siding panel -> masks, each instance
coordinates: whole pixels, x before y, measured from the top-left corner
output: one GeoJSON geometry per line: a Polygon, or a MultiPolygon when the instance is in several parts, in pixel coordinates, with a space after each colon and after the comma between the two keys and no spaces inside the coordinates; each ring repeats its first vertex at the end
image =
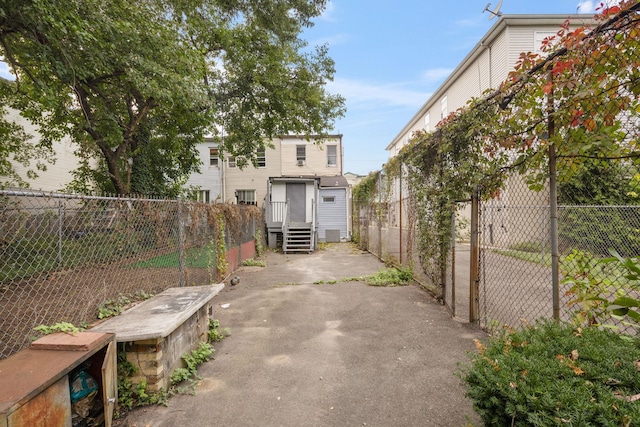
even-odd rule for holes
{"type": "Polygon", "coordinates": [[[320,189],[319,193],[318,218],[318,238],[323,241],[326,237],[326,230],[336,229],[340,231],[340,238],[345,240],[348,236],[347,227],[347,210],[346,189],[342,188],[336,189],[320,189]],[[323,202],[323,197],[334,197],[336,202],[330,203],[323,202]]]}

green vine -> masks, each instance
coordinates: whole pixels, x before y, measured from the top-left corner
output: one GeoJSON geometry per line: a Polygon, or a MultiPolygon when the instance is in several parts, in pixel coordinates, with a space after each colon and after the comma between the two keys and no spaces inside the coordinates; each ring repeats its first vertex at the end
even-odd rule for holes
{"type": "Polygon", "coordinates": [[[222,214],[219,214],[217,220],[217,228],[215,253],[216,257],[216,265],[218,280],[221,280],[227,273],[229,268],[229,264],[226,258],[226,254],[225,229],[225,222],[224,218],[222,214]]]}
{"type": "Polygon", "coordinates": [[[260,229],[257,229],[254,234],[255,245],[256,257],[261,257],[264,253],[263,238],[262,233],[260,229]]]}

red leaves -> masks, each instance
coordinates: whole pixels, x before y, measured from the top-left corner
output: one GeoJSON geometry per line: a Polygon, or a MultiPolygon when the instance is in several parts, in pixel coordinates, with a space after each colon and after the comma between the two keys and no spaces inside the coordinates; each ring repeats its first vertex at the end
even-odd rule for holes
{"type": "Polygon", "coordinates": [[[589,131],[593,131],[595,130],[597,126],[595,120],[592,118],[587,118],[584,122],[584,127],[589,131]]]}
{"type": "Polygon", "coordinates": [[[597,9],[603,8],[602,9],[602,15],[608,17],[615,15],[621,11],[621,8],[618,6],[606,7],[601,2],[601,7],[597,9]]]}
{"type": "Polygon", "coordinates": [[[575,110],[573,110],[571,114],[571,126],[575,128],[576,127],[580,126],[583,122],[582,118],[584,113],[583,111],[575,110]]]}
{"type": "Polygon", "coordinates": [[[561,60],[556,62],[553,68],[553,72],[554,76],[564,73],[567,71],[572,71],[574,70],[575,60],[571,58],[567,58],[569,59],[563,61],[561,60]]]}

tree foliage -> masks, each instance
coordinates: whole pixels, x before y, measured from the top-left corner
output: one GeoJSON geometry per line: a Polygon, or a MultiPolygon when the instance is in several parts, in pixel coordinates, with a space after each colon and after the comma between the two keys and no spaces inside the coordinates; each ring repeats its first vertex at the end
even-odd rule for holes
{"type": "Polygon", "coordinates": [[[195,146],[207,133],[219,136],[224,151],[254,159],[257,148],[264,147],[264,140],[284,133],[325,134],[335,118],[343,113],[343,98],[326,92],[325,83],[333,78],[334,68],[325,46],[310,50],[298,36],[325,7],[325,0],[306,1],[300,0],[187,0],[127,2],[123,1],[69,0],[63,5],[51,0],[28,0],[17,2],[2,0],[0,4],[0,52],[16,77],[15,83],[3,82],[4,103],[15,107],[39,127],[42,135],[41,146],[50,147],[52,142],[68,134],[79,147],[77,153],[84,161],[76,172],[76,190],[92,185],[121,194],[138,192],[173,195],[187,176],[200,167],[195,146]]]}

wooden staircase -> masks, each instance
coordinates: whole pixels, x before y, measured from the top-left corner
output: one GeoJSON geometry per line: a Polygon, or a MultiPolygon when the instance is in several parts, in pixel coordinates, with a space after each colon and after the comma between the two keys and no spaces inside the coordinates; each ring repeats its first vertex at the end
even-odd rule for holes
{"type": "Polygon", "coordinates": [[[314,251],[313,238],[313,232],[311,224],[290,224],[288,228],[283,231],[283,239],[282,246],[284,254],[291,253],[310,253],[314,251]]]}

